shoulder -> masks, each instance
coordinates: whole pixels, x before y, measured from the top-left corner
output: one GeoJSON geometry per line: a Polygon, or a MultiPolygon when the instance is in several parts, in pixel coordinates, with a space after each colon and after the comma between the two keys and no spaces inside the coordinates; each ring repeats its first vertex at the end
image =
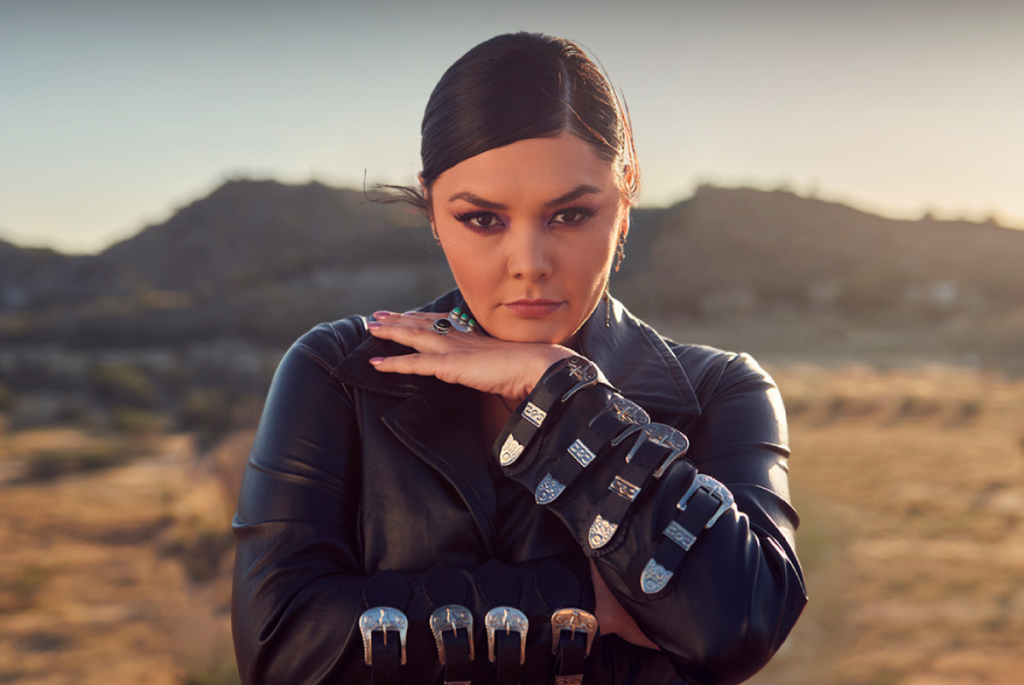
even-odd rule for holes
{"type": "Polygon", "coordinates": [[[699,395],[714,389],[721,389],[749,383],[776,385],[769,373],[748,353],[728,351],[700,344],[686,344],[678,343],[662,336],[662,339],[678,360],[699,395]]]}
{"type": "Polygon", "coordinates": [[[285,358],[298,356],[314,361],[329,371],[335,368],[355,349],[369,337],[367,326],[368,317],[356,315],[332,322],[326,322],[318,324],[302,335],[294,342],[286,353],[285,358]]]}
{"type": "Polygon", "coordinates": [[[666,339],[666,343],[680,362],[691,381],[701,408],[702,426],[715,427],[731,439],[777,445],[780,452],[788,451],[788,429],[782,397],[773,378],[750,354],[727,351],[696,344],[682,344],[666,339]]]}

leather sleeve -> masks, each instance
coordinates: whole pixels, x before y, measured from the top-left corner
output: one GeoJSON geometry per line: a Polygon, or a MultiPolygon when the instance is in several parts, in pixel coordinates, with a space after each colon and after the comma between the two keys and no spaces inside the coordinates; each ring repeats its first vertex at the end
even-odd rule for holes
{"type": "MultiPolygon", "coordinates": [[[[477,619],[475,668],[488,668],[481,616],[496,603],[511,602],[541,627],[557,606],[575,605],[593,611],[594,601],[586,560],[576,554],[514,564],[491,561],[478,568],[456,568],[440,563],[425,569],[376,572],[363,568],[358,531],[361,451],[360,420],[350,389],[332,377],[331,366],[316,350],[338,346],[333,328],[323,325],[308,333],[287,351],[275,375],[245,473],[233,526],[237,539],[232,602],[232,626],[236,655],[243,684],[369,682],[370,669],[363,662],[363,643],[357,627],[358,616],[375,600],[368,595],[368,586],[383,579],[409,618],[408,657],[403,683],[432,683],[441,681],[441,669],[427,619],[435,604],[451,602],[467,605],[477,619]]],[[[526,663],[538,683],[550,674],[550,631],[537,630],[529,640],[528,651],[541,656],[526,663]]]]}
{"type": "MultiPolygon", "coordinates": [[[[575,535],[585,554],[593,558],[608,586],[645,634],[669,656],[677,673],[691,683],[739,683],[763,667],[784,641],[807,601],[802,574],[794,549],[794,533],[799,521],[789,501],[787,478],[788,439],[783,406],[775,383],[749,356],[720,354],[699,383],[702,409],[698,419],[681,428],[691,440],[686,463],[675,463],[660,480],[651,480],[640,493],[628,515],[607,546],[594,551],[587,542],[587,529],[614,476],[621,471],[632,440],[602,451],[580,479],[548,506],[575,535]],[[676,505],[694,478],[694,468],[726,485],[737,504],[700,535],[667,587],[653,596],[645,594],[639,585],[641,572],[677,511],[676,505]]],[[[540,438],[507,473],[532,492],[557,460],[570,458],[564,451],[615,393],[600,384],[575,394],[545,426],[540,438]]]]}

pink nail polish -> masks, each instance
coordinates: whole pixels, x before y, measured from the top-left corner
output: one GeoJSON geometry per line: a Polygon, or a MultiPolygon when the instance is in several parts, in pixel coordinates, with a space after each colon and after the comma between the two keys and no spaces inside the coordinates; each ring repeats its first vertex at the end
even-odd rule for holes
{"type": "Polygon", "coordinates": [[[382,323],[381,323],[377,321],[371,321],[367,323],[367,328],[370,330],[374,330],[378,329],[382,327],[382,323]]]}
{"type": "Polygon", "coordinates": [[[374,357],[369,360],[369,364],[376,366],[380,364],[380,363],[384,361],[384,357],[374,357]]]}
{"type": "Polygon", "coordinates": [[[373,313],[374,318],[379,319],[377,320],[382,320],[392,315],[390,311],[385,310],[381,310],[373,313]]]}

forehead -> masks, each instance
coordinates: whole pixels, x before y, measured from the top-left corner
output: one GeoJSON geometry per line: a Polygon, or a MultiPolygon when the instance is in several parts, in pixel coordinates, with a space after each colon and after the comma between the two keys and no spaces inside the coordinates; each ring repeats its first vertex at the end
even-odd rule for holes
{"type": "Polygon", "coordinates": [[[435,198],[446,203],[452,195],[467,191],[492,201],[504,203],[523,202],[542,202],[561,195],[581,185],[593,185],[603,194],[616,192],[615,177],[611,163],[598,157],[591,145],[570,134],[563,134],[556,137],[526,139],[501,147],[492,149],[463,161],[444,172],[437,178],[432,189],[435,198]]]}

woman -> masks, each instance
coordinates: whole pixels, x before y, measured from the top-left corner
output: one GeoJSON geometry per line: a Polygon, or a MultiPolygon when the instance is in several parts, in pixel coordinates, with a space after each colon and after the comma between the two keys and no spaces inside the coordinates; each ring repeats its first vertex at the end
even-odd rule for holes
{"type": "Polygon", "coordinates": [[[357,317],[315,327],[288,351],[277,370],[247,468],[234,525],[238,538],[232,618],[240,672],[245,683],[369,682],[380,683],[735,683],[762,667],[784,640],[807,599],[792,541],[798,518],[787,501],[785,420],[773,381],[749,357],[667,341],[629,314],[607,291],[608,274],[622,252],[639,183],[628,121],[605,77],[574,43],[535,34],[502,35],[472,49],[446,72],[432,94],[423,122],[421,193],[405,192],[425,211],[459,288],[414,312],[357,317]]]}

